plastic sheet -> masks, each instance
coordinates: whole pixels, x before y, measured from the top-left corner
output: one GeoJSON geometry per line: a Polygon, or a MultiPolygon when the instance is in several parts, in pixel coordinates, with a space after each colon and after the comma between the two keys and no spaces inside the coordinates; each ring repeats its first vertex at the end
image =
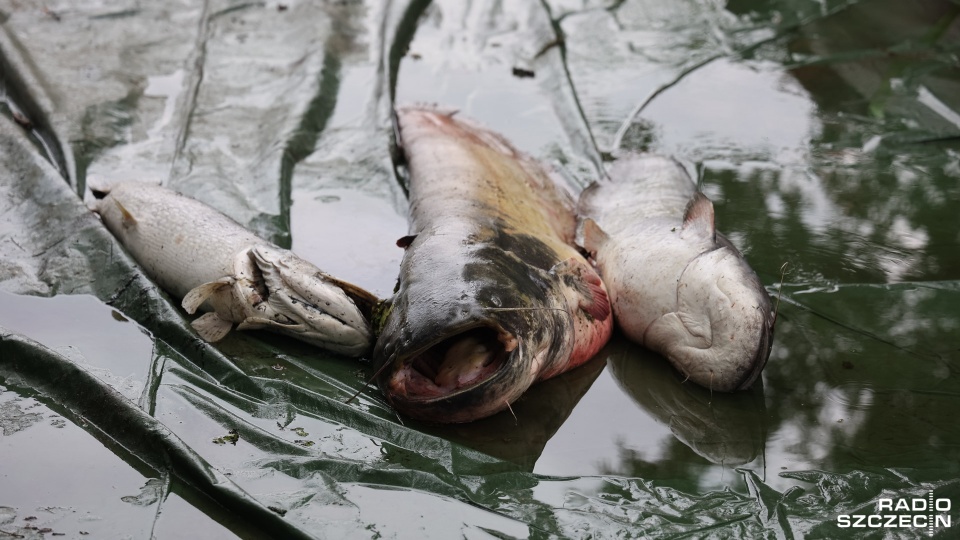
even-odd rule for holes
{"type": "MultiPolygon", "coordinates": [[[[960,7],[953,1],[583,2],[262,2],[147,3],[101,1],[0,5],[0,536],[135,537],[598,537],[832,538],[877,535],[877,530],[838,528],[838,515],[874,513],[880,499],[931,497],[953,501],[943,516],[960,520],[960,377],[960,266],[956,220],[960,205],[960,73],[957,66],[960,7]],[[661,359],[617,338],[592,363],[534,388],[506,414],[464,426],[429,426],[398,418],[366,380],[368,367],[271,334],[236,332],[215,346],[198,339],[177,302],[155,287],[84,205],[88,184],[124,179],[163,183],[214,206],[261,235],[386,298],[392,291],[400,254],[393,241],[406,234],[404,186],[392,167],[391,105],[436,100],[479,120],[557,168],[576,189],[598,177],[619,149],[671,153],[689,165],[716,206],[718,226],[737,244],[780,302],[776,343],[762,382],[743,395],[715,395],[685,383],[661,359]]],[[[912,538],[930,531],[906,527],[896,532],[912,538]]],[[[951,529],[938,525],[933,535],[950,538],[951,529]]]]}

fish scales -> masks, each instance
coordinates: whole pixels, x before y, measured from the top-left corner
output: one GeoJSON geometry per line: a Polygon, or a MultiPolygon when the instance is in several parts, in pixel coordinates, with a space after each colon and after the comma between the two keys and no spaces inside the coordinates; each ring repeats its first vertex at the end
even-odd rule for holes
{"type": "Polygon", "coordinates": [[[124,245],[132,255],[157,282],[160,286],[180,299],[195,287],[233,273],[234,257],[242,250],[265,242],[229,218],[198,201],[157,186],[138,183],[123,183],[110,190],[109,201],[121,201],[121,205],[136,221],[137,226],[124,228],[121,206],[109,203],[101,204],[99,212],[107,224],[119,224],[118,232],[126,238],[124,245]],[[189,232],[183,228],[185,222],[192,224],[189,232]]]}

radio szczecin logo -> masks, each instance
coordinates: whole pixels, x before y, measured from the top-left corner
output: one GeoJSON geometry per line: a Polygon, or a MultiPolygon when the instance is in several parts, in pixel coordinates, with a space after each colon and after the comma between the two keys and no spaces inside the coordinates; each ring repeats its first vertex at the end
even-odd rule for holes
{"type": "Polygon", "coordinates": [[[948,528],[952,527],[950,512],[952,508],[952,500],[945,498],[934,498],[932,490],[926,498],[884,498],[878,499],[875,514],[842,514],[837,516],[837,525],[841,528],[896,528],[927,529],[931,536],[936,528],[948,528]]]}

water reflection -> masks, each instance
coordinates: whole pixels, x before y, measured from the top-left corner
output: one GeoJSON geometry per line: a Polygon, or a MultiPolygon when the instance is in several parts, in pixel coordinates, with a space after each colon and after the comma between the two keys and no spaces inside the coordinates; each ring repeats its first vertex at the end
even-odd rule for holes
{"type": "MultiPolygon", "coordinates": [[[[151,522],[165,505],[159,499],[131,504],[125,497],[134,494],[156,472],[132,459],[124,451],[118,454],[84,429],[88,423],[64,413],[61,407],[52,405],[29,390],[11,387],[4,381],[0,388],[0,450],[4,456],[3,481],[0,485],[0,523],[4,538],[35,538],[43,536],[34,532],[41,527],[55,534],[79,538],[92,532],[94,536],[108,537],[121,531],[132,536],[150,534],[151,522]],[[31,459],[15,459],[19,456],[29,456],[31,459]]],[[[206,519],[199,519],[196,524],[208,528],[206,519]]]]}
{"type": "Polygon", "coordinates": [[[765,416],[762,382],[745,392],[729,393],[713,393],[697,385],[683,381],[682,376],[661,357],[621,338],[611,344],[608,363],[614,377],[622,388],[647,413],[669,428],[676,438],[696,453],[712,463],[728,466],[736,466],[751,462],[761,453],[765,438],[765,416]]]}
{"type": "MultiPolygon", "coordinates": [[[[700,518],[702,507],[662,485],[736,499],[742,516],[756,511],[733,464],[752,470],[772,490],[819,481],[834,499],[866,504],[878,493],[835,478],[879,467],[955,486],[960,460],[960,248],[960,149],[958,130],[957,6],[947,1],[733,0],[726,2],[631,0],[620,2],[549,0],[542,2],[435,2],[422,19],[399,72],[399,101],[440,101],[458,107],[584,183],[595,173],[576,157],[595,153],[577,120],[581,113],[601,149],[609,149],[624,125],[622,147],[673,153],[695,166],[703,188],[716,202],[718,226],[732,238],[773,291],[783,262],[790,261],[773,352],[760,393],[707,397],[636,348],[610,354],[607,371],[601,361],[535,388],[509,415],[443,435],[533,468],[537,475],[500,475],[504,465],[402,426],[373,390],[349,407],[341,403],[364,379],[361,367],[271,338],[240,337],[177,362],[156,359],[197,348],[170,329],[185,327],[175,311],[135,284],[117,305],[174,345],[88,354],[84,335],[68,338],[121,382],[133,373],[144,404],[212,461],[252,477],[245,485],[271,502],[314,496],[323,485],[347,484],[368,516],[391,495],[358,493],[352,486],[380,483],[446,493],[569,536],[647,519],[641,505],[687,521],[700,518]],[[209,442],[233,425],[244,425],[244,455],[209,442]],[[588,476],[540,489],[524,507],[522,482],[542,482],[542,475],[588,476]],[[566,37],[563,44],[534,59],[553,31],[550,16],[566,37]],[[536,77],[516,78],[513,66],[532,68],[536,77]],[[226,368],[219,351],[237,360],[226,368]],[[636,119],[630,113],[650,99],[636,119]]],[[[22,43],[60,101],[56,115],[78,156],[78,173],[166,178],[173,163],[180,182],[246,222],[267,215],[261,231],[276,235],[286,232],[284,197],[294,198],[294,242],[319,257],[344,248],[342,242],[311,241],[318,225],[370,210],[383,219],[359,229],[395,241],[405,205],[390,176],[386,115],[381,115],[382,52],[391,48],[396,19],[380,24],[376,5],[294,3],[283,13],[271,5],[245,4],[204,26],[198,10],[158,6],[114,23],[81,10],[42,25],[29,18],[36,8],[11,8],[2,30],[22,43]],[[168,123],[149,133],[166,112],[153,78],[194,68],[197,42],[208,48],[197,108],[183,102],[168,123]],[[259,63],[245,60],[259,45],[267,48],[259,63]],[[99,71],[75,59],[88,54],[98,59],[99,71]],[[175,152],[180,132],[189,139],[175,152]]],[[[129,282],[130,268],[80,222],[78,202],[54,199],[43,175],[23,176],[32,159],[8,149],[11,178],[3,222],[4,289],[38,292],[97,290],[104,299],[129,282]]],[[[367,239],[342,260],[344,277],[356,273],[380,291],[390,291],[398,252],[391,246],[363,259],[367,239]]],[[[346,505],[327,505],[320,498],[299,523],[309,527],[346,505]]],[[[101,317],[99,336],[128,336],[135,326],[101,317]]],[[[424,509],[458,509],[425,496],[424,509]]],[[[821,505],[815,518],[827,521],[835,506],[821,505]]],[[[397,1],[383,10],[394,14],[412,6],[397,1]]],[[[7,301],[5,315],[17,317],[20,308],[7,301]]]]}
{"type": "MultiPolygon", "coordinates": [[[[958,237],[952,219],[959,211],[960,152],[950,146],[901,145],[894,135],[926,129],[924,116],[893,105],[879,117],[860,84],[845,82],[853,73],[882,87],[899,76],[882,63],[860,65],[844,54],[849,50],[882,47],[842,31],[864,12],[883,13],[887,2],[733,2],[724,9],[695,2],[662,3],[630,1],[615,4],[548,2],[566,37],[566,62],[581,105],[601,149],[616,144],[616,134],[640,102],[656,96],[624,132],[621,144],[627,149],[664,151],[697,164],[702,188],[715,200],[718,224],[741,248],[772,290],[783,262],[791,262],[777,339],[762,390],[713,398],[682,382],[660,362],[648,362],[637,348],[610,353],[610,373],[642,411],[625,417],[599,408],[598,392],[608,392],[603,374],[545,448],[536,471],[577,470],[572,457],[556,468],[577,429],[605,443],[575,445],[581,456],[594,455],[593,471],[713,485],[726,466],[745,464],[763,473],[773,485],[790,483],[775,476],[782,470],[906,463],[928,457],[928,448],[948,449],[958,434],[942,425],[937,413],[923,413],[910,404],[957,367],[945,359],[953,344],[930,348],[960,323],[954,311],[936,300],[944,293],[842,285],[957,278],[958,237]],[[651,429],[643,441],[585,424],[586,417],[627,425],[644,414],[670,430],[672,440],[651,429]],[[907,437],[884,425],[919,415],[925,422],[901,426],[907,437]],[[902,447],[897,461],[877,437],[902,447]],[[910,413],[892,414],[890,399],[910,413]],[[606,458],[610,447],[618,449],[616,459],[606,458]]],[[[511,109],[472,100],[497,84],[500,63],[514,61],[516,52],[497,52],[491,37],[511,16],[478,2],[460,11],[441,3],[424,19],[401,71],[398,95],[460,101],[477,116],[523,141],[538,135],[556,139],[552,120],[535,130],[497,116],[511,109]]],[[[939,83],[908,81],[900,96],[925,111],[957,110],[937,89],[958,78],[944,74],[943,60],[933,55],[928,64],[939,83]]],[[[529,101],[524,81],[509,81],[529,115],[546,113],[529,101]]],[[[960,409],[954,388],[936,398],[937,408],[960,409]]],[[[920,27],[932,19],[889,16],[889,20],[920,27]]],[[[525,142],[528,151],[543,146],[525,142]]]]}
{"type": "Polygon", "coordinates": [[[951,328],[960,323],[952,306],[959,298],[956,284],[904,284],[893,286],[847,286],[834,291],[810,292],[794,295],[802,309],[786,308],[789,323],[782,326],[791,346],[782,350],[783,358],[776,358],[779,369],[770,373],[768,406],[776,417],[783,417],[782,427],[791,424],[802,433],[790,447],[793,454],[842,469],[860,463],[888,466],[906,466],[920,464],[955,467],[960,433],[950,412],[960,410],[960,389],[956,375],[960,368],[960,342],[951,328]]]}
{"type": "Polygon", "coordinates": [[[92,296],[84,295],[65,295],[48,298],[13,294],[0,290],[0,327],[31,338],[60,353],[116,390],[132,401],[142,401],[148,390],[146,381],[151,377],[149,372],[154,364],[154,346],[150,336],[143,328],[127,319],[124,315],[92,296]]]}
{"type": "Polygon", "coordinates": [[[586,364],[554,378],[535,385],[511,406],[511,410],[474,422],[459,425],[425,426],[425,431],[439,435],[496,457],[514,462],[527,470],[532,470],[547,443],[564,423],[606,365],[603,359],[605,355],[601,352],[598,356],[586,364]]]}
{"type": "MultiPolygon", "coordinates": [[[[782,470],[923,464],[932,468],[953,467],[960,437],[949,421],[960,407],[956,383],[959,315],[952,306],[960,265],[956,216],[960,211],[960,146],[955,142],[905,144],[952,134],[960,71],[943,55],[960,30],[956,7],[944,2],[783,2],[729,2],[723,11],[684,1],[655,9],[651,2],[627,1],[609,10],[568,7],[562,22],[569,44],[571,73],[589,121],[601,144],[614,144],[619,121],[630,118],[638,104],[650,101],[624,132],[623,148],[671,153],[697,164],[702,188],[716,202],[718,227],[731,237],[773,291],[783,262],[791,263],[774,351],[764,376],[763,406],[752,421],[731,416],[723,436],[736,433],[762,450],[763,462],[750,465],[775,486],[787,487],[791,481],[775,476],[782,470]]],[[[622,461],[608,471],[658,476],[665,467],[676,480],[701,482],[710,469],[693,465],[688,451],[674,447],[660,456],[642,455],[622,443],[622,461]]],[[[623,383],[642,408],[668,425],[667,407],[649,394],[623,383]]],[[[676,424],[696,434],[713,412],[694,408],[684,401],[693,422],[676,424]]],[[[711,452],[674,427],[676,438],[711,460],[711,452]]],[[[624,358],[610,361],[618,380],[626,368],[641,369],[624,358]]],[[[752,451],[732,451],[748,462],[752,451]]]]}

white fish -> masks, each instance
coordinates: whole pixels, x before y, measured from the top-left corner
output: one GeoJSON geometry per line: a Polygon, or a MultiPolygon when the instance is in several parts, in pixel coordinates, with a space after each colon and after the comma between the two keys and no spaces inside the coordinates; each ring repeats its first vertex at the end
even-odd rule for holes
{"type": "Polygon", "coordinates": [[[266,329],[285,334],[317,346],[349,356],[361,356],[371,347],[372,330],[360,307],[370,309],[377,299],[358,287],[331,277],[293,253],[263,240],[219,212],[200,202],[161,187],[137,182],[123,182],[101,191],[105,196],[93,203],[93,209],[149,276],[171,295],[182,299],[182,307],[191,314],[200,309],[208,312],[191,323],[204,339],[213,342],[225,336],[236,322],[239,330],[266,329]]]}
{"type": "Polygon", "coordinates": [[[629,338],[663,355],[690,380],[713,390],[732,391],[749,387],[759,375],[768,358],[772,342],[774,316],[766,290],[736,247],[715,229],[713,203],[699,191],[685,170],[672,159],[650,155],[627,155],[614,162],[609,181],[592,185],[581,194],[578,211],[581,217],[583,245],[590,252],[607,287],[617,323],[629,338]]]}

